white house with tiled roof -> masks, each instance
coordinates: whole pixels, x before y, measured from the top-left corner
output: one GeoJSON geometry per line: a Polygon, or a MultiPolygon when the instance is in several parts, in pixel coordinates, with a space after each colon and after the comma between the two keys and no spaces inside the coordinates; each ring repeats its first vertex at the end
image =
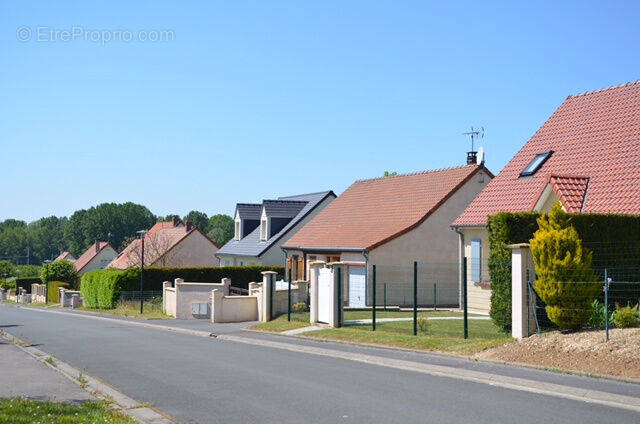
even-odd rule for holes
{"type": "Polygon", "coordinates": [[[552,205],[558,200],[567,212],[640,214],[640,100],[640,81],[610,88],[567,97],[563,103],[459,217],[451,225],[459,234],[461,257],[467,257],[469,308],[488,311],[490,307],[490,276],[486,265],[489,254],[487,223],[488,217],[499,212],[549,211],[552,205]]]}
{"type": "Polygon", "coordinates": [[[109,242],[96,240],[78,259],[73,261],[76,267],[77,272],[81,275],[92,270],[106,268],[109,263],[117,257],[117,252],[109,242]]]}

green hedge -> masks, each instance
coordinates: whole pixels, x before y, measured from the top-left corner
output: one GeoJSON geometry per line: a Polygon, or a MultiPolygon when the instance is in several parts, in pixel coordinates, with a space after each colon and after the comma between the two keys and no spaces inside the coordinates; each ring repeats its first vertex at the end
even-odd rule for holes
{"type": "MultiPolygon", "coordinates": [[[[284,274],[284,266],[247,266],[245,267],[217,267],[171,268],[144,268],[144,291],[161,291],[163,281],[172,281],[178,277],[190,282],[220,282],[222,278],[230,278],[233,286],[247,289],[249,282],[255,282],[262,281],[262,271],[273,271],[284,274]]],[[[97,270],[86,273],[81,278],[81,291],[86,307],[93,308],[110,309],[115,307],[121,291],[135,291],[140,289],[140,268],[131,268],[123,271],[113,269],[97,270]]]]}
{"type": "Polygon", "coordinates": [[[59,289],[60,287],[69,288],[69,283],[57,281],[51,281],[47,283],[47,301],[53,303],[58,303],[59,289]]]}
{"type": "Polygon", "coordinates": [[[15,279],[18,286],[23,288],[28,292],[26,293],[31,293],[31,285],[34,284],[42,284],[42,282],[40,278],[36,277],[21,277],[15,279]]]}
{"type": "MultiPolygon", "coordinates": [[[[144,290],[162,290],[162,284],[165,280],[173,282],[175,278],[181,278],[189,282],[209,282],[216,283],[220,282],[222,278],[230,278],[232,286],[247,289],[249,282],[257,282],[262,281],[262,271],[274,271],[280,274],[284,274],[284,267],[280,266],[245,266],[243,267],[196,267],[174,268],[151,267],[144,270],[144,290]]],[[[124,270],[122,291],[129,291],[139,290],[140,282],[140,268],[131,268],[125,271],[124,270]]]]}
{"type": "MultiPolygon", "coordinates": [[[[597,273],[602,276],[605,268],[614,281],[640,281],[640,217],[628,215],[604,214],[570,214],[570,222],[576,230],[585,247],[593,251],[593,266],[597,273]]],[[[538,229],[537,220],[539,213],[533,212],[509,213],[502,212],[489,217],[487,226],[490,247],[489,268],[491,279],[491,307],[490,314],[497,326],[509,332],[511,327],[511,251],[506,247],[510,244],[528,243],[538,229]]]]}

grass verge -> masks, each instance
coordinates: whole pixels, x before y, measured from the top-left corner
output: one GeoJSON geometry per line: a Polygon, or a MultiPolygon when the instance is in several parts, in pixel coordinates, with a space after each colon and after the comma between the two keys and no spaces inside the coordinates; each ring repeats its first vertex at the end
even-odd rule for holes
{"type": "Polygon", "coordinates": [[[308,312],[304,313],[291,313],[291,321],[288,321],[287,314],[283,314],[271,321],[258,324],[251,327],[252,330],[255,330],[269,332],[281,332],[310,326],[310,316],[308,312]]]}
{"type": "Polygon", "coordinates": [[[77,309],[80,310],[105,314],[127,317],[147,319],[172,319],[173,317],[165,314],[162,310],[162,304],[155,301],[144,302],[143,309],[143,314],[140,314],[140,303],[135,301],[120,301],[114,309],[102,309],[83,307],[77,309]]]}
{"type": "Polygon", "coordinates": [[[0,423],[24,424],[33,423],[54,423],[77,424],[135,424],[135,420],[109,408],[108,403],[104,402],[88,402],[80,404],[71,404],[18,399],[0,399],[0,423]]]}
{"type": "Polygon", "coordinates": [[[302,334],[313,338],[361,343],[374,344],[386,346],[470,355],[486,349],[500,345],[513,340],[510,336],[502,332],[490,321],[469,321],[469,339],[463,339],[463,324],[461,320],[454,320],[450,321],[431,321],[428,331],[419,331],[417,336],[413,336],[413,322],[396,322],[378,323],[376,331],[372,331],[372,325],[361,325],[327,329],[302,334]]]}

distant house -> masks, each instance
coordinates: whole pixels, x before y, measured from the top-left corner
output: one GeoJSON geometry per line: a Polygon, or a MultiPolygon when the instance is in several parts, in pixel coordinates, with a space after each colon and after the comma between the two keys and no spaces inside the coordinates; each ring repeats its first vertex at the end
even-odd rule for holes
{"type": "MultiPolygon", "coordinates": [[[[450,228],[450,224],[472,201],[494,176],[481,164],[476,164],[475,159],[465,166],[357,181],[284,244],[289,256],[304,263],[307,276],[309,263],[317,261],[349,263],[349,274],[345,279],[343,300],[350,306],[361,307],[371,303],[371,278],[372,264],[377,266],[377,283],[388,286],[388,304],[403,305],[412,303],[412,266],[414,261],[419,261],[423,273],[428,272],[435,278],[435,265],[439,266],[438,285],[441,295],[437,296],[440,304],[458,304],[458,253],[457,238],[450,228]]],[[[424,290],[424,278],[420,277],[422,286],[418,299],[421,304],[434,301],[432,283],[424,290]]],[[[305,277],[299,273],[293,279],[305,277]]]]}
{"type": "Polygon", "coordinates": [[[115,258],[117,257],[117,252],[109,242],[96,240],[94,244],[89,247],[77,260],[73,261],[79,274],[81,275],[92,270],[106,268],[109,263],[115,258]]]}
{"type": "Polygon", "coordinates": [[[63,251],[59,256],[55,258],[53,262],[61,260],[67,260],[73,262],[77,259],[68,251],[63,251]]]}
{"type": "MultiPolygon", "coordinates": [[[[169,267],[205,267],[218,266],[219,262],[215,255],[219,248],[206,234],[189,222],[185,224],[176,217],[172,221],[156,223],[145,235],[144,256],[144,266],[169,267]]],[[[134,239],[108,266],[109,268],[126,269],[132,267],[137,267],[141,266],[142,250],[141,239],[134,239]]]]}
{"type": "Polygon", "coordinates": [[[553,204],[559,201],[566,212],[640,214],[640,102],[640,81],[634,83],[567,97],[563,103],[459,217],[451,225],[459,232],[462,254],[467,257],[469,308],[487,311],[490,307],[491,279],[488,271],[489,245],[487,227],[488,216],[501,212],[514,212],[531,211],[548,212],[553,204]]]}
{"type": "Polygon", "coordinates": [[[267,265],[284,265],[285,257],[281,247],[307,223],[336,198],[335,194],[331,190],[322,192],[283,197],[273,200],[265,200],[261,203],[252,204],[240,203],[236,205],[235,216],[235,233],[233,238],[218,251],[217,255],[220,259],[221,266],[241,266],[258,264],[267,265]]]}

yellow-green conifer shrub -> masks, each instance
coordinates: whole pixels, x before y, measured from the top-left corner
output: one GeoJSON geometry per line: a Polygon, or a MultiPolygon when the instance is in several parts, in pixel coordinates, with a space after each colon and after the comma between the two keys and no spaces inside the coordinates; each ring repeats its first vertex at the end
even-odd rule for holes
{"type": "Polygon", "coordinates": [[[538,220],[539,228],[531,241],[531,249],[535,264],[537,279],[535,286],[536,290],[546,305],[546,311],[549,319],[561,328],[570,329],[578,329],[587,322],[592,312],[592,303],[602,290],[602,286],[592,268],[592,253],[583,247],[576,231],[570,224],[569,217],[558,202],[552,208],[550,213],[542,215],[538,220]]]}

